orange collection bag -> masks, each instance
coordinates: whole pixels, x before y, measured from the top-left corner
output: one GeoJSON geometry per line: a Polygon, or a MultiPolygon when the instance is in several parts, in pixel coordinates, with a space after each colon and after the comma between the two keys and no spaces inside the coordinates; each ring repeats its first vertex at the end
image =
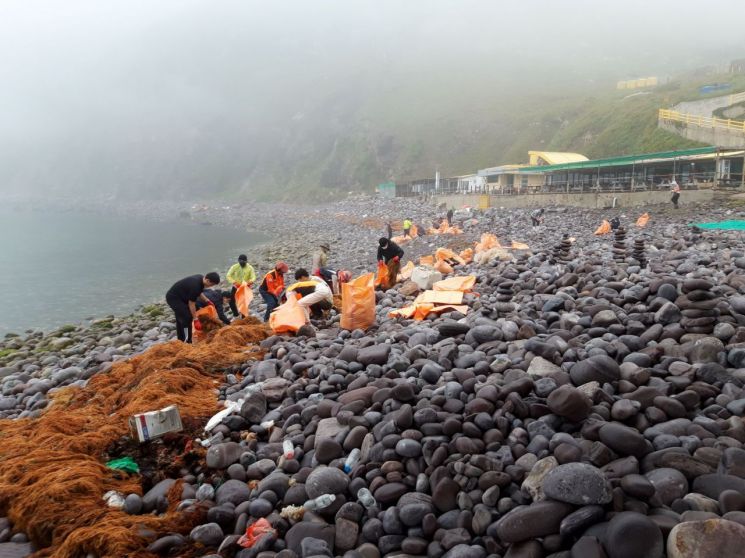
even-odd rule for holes
{"type": "Polygon", "coordinates": [[[650,218],[649,214],[645,212],[645,213],[640,216],[636,222],[636,226],[640,228],[644,228],[647,224],[650,218]]]}
{"type": "MultiPolygon", "coordinates": [[[[211,305],[208,305],[196,311],[196,316],[198,320],[201,317],[205,317],[219,322],[217,311],[215,307],[211,305]]],[[[203,340],[206,337],[207,331],[194,329],[192,332],[192,339],[195,343],[203,340]]]]}
{"type": "Polygon", "coordinates": [[[343,329],[350,330],[360,329],[365,330],[371,326],[375,321],[375,282],[373,273],[368,273],[342,285],[342,312],[340,324],[343,329]]]}
{"type": "Polygon", "coordinates": [[[386,287],[389,283],[389,269],[387,265],[382,261],[378,261],[377,273],[374,284],[375,287],[383,286],[386,287]]]}
{"type": "Polygon", "coordinates": [[[273,311],[270,316],[269,325],[275,334],[288,333],[296,333],[301,327],[307,323],[306,314],[304,308],[300,306],[296,297],[289,296],[286,302],[273,311]]]}
{"type": "Polygon", "coordinates": [[[249,314],[249,306],[254,296],[252,291],[250,287],[244,282],[237,290],[235,294],[236,304],[238,309],[242,316],[247,317],[249,314]]]}
{"type": "Polygon", "coordinates": [[[594,233],[596,235],[602,235],[610,233],[612,229],[611,228],[610,224],[607,220],[603,220],[602,224],[601,225],[594,233]]]}

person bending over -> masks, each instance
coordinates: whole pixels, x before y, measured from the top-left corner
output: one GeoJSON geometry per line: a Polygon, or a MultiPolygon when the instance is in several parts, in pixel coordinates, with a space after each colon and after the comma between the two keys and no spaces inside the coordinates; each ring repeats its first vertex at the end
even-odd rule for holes
{"type": "Polygon", "coordinates": [[[166,294],[166,302],[174,312],[176,321],[176,331],[178,340],[188,343],[192,343],[192,326],[196,316],[196,302],[199,298],[206,304],[213,304],[203,293],[204,289],[218,285],[220,281],[219,275],[215,272],[211,272],[204,275],[193,275],[182,279],[173,284],[166,294]]]}

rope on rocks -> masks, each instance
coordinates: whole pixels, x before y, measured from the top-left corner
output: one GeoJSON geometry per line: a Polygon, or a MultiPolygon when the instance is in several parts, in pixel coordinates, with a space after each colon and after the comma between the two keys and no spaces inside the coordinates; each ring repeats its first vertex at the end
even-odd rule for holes
{"type": "Polygon", "coordinates": [[[136,414],[176,404],[183,419],[206,419],[219,409],[216,395],[223,368],[261,357],[262,353],[255,344],[271,335],[267,327],[250,319],[210,332],[202,343],[189,345],[174,341],[155,346],[140,355],[116,363],[108,372],[93,376],[85,387],[66,388],[53,395],[53,403],[40,418],[5,421],[0,429],[0,510],[41,549],[34,557],[74,558],[92,553],[98,556],[152,556],[143,549],[159,533],[187,533],[199,520],[197,515],[174,511],[182,493],[179,481],[168,494],[169,510],[162,516],[132,516],[106,505],[102,497],[108,491],[142,494],[139,477],[129,477],[104,465],[103,455],[107,447],[128,433],[128,418],[136,414]]]}

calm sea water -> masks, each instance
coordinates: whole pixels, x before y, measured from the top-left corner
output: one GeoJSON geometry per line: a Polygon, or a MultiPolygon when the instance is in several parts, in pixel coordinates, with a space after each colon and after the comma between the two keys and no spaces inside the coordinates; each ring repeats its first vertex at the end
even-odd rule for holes
{"type": "Polygon", "coordinates": [[[80,322],[90,317],[126,314],[142,304],[164,299],[165,292],[173,282],[187,275],[217,271],[222,278],[239,253],[251,253],[251,247],[267,239],[259,234],[188,223],[157,223],[85,214],[0,211],[0,295],[2,299],[0,315],[0,335],[10,331],[20,333],[29,328],[51,329],[60,325],[80,322]]]}

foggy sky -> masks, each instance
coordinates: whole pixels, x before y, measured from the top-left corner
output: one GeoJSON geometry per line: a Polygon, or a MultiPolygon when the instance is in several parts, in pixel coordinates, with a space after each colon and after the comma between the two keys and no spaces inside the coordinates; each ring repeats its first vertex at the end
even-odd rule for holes
{"type": "Polygon", "coordinates": [[[131,188],[144,195],[175,187],[190,173],[200,172],[198,161],[209,161],[211,182],[203,188],[216,191],[268,179],[277,164],[290,165],[304,145],[294,145],[291,158],[285,150],[293,139],[333,135],[383,95],[401,94],[400,114],[415,113],[419,105],[439,103],[433,83],[460,81],[467,87],[489,86],[497,98],[579,83],[595,84],[648,75],[665,75],[745,56],[745,34],[741,33],[745,7],[743,0],[623,1],[372,0],[216,1],[180,0],[3,0],[0,4],[0,192],[35,191],[121,193],[131,188]]]}

